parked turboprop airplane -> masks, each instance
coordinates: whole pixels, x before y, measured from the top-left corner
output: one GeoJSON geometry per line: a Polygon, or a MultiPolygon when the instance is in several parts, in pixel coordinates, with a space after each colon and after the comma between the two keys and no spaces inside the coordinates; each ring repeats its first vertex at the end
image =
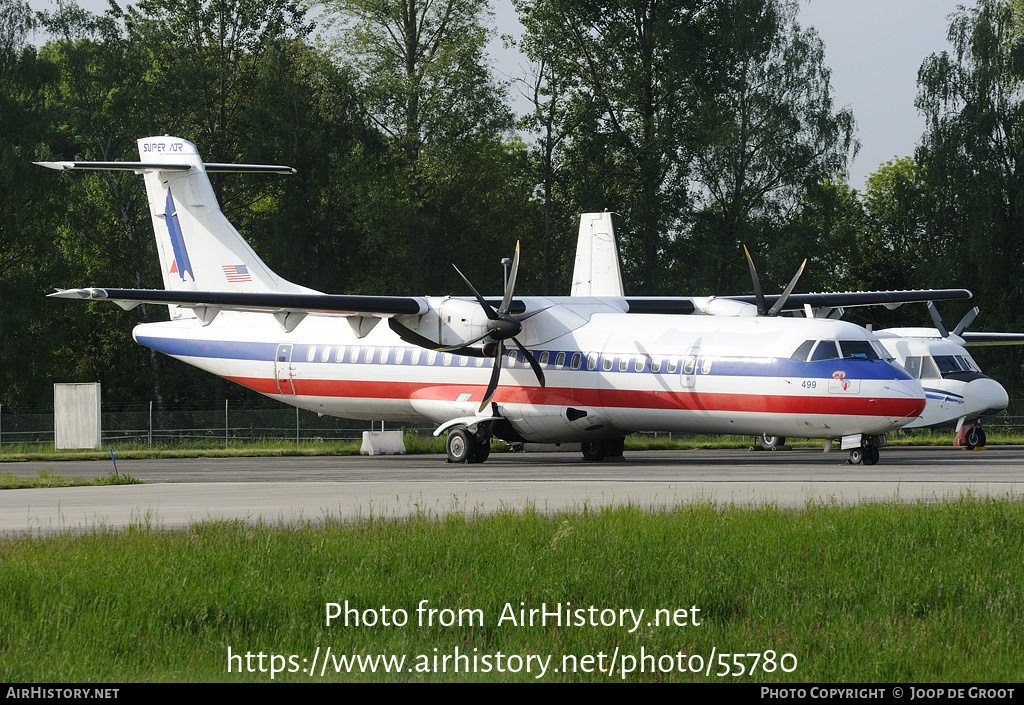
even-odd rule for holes
{"type": "MultiPolygon", "coordinates": [[[[896,328],[876,331],[875,335],[886,350],[885,357],[898,363],[923,385],[926,396],[926,408],[920,417],[907,424],[904,428],[918,428],[956,426],[957,431],[966,427],[964,442],[969,449],[985,444],[986,436],[981,424],[982,418],[997,414],[1008,406],[1008,396],[1003,386],[983,373],[963,345],[981,345],[1024,344],[1024,334],[988,333],[969,333],[965,331],[978,313],[977,306],[950,333],[930,300],[927,305],[936,328],[896,328]]],[[[584,214],[581,224],[571,293],[575,296],[624,296],[619,257],[610,213],[584,214]]],[[[784,445],[787,437],[763,433],[758,439],[761,449],[774,450],[784,445]]],[[[836,309],[808,304],[803,312],[807,317],[827,318],[837,313],[836,309]]],[[[786,310],[798,310],[801,297],[790,297],[786,310]]]]}
{"type": "Polygon", "coordinates": [[[880,330],[876,335],[895,360],[923,385],[927,400],[926,408],[920,418],[909,423],[906,428],[955,426],[958,433],[965,427],[963,442],[969,448],[986,445],[986,435],[982,425],[982,419],[998,414],[1008,407],[1008,394],[1001,384],[984,374],[964,346],[1024,344],[1024,334],[971,332],[965,330],[979,313],[976,306],[950,332],[933,304],[927,305],[936,328],[896,328],[880,330]]]}
{"type": "Polygon", "coordinates": [[[192,143],[167,136],[139,139],[141,163],[53,162],[42,165],[57,169],[125,169],[144,174],[164,281],[165,290],[98,289],[60,290],[51,297],[112,300],[127,309],[144,302],[169,305],[170,321],[137,325],[132,335],[138,342],[284,402],[326,414],[365,419],[430,420],[439,424],[436,434],[446,432],[449,461],[485,461],[491,436],[513,441],[582,442],[587,459],[621,454],[624,435],[642,430],[841,438],[853,461],[875,463],[886,432],[916,420],[926,406],[923,390],[903,369],[886,361],[886,352],[870,332],[839,320],[780,318],[775,315],[788,305],[838,306],[970,297],[965,290],[764,296],[755,280],[754,298],[514,297],[519,247],[502,299],[485,299],[465,280],[474,297],[391,297],[326,295],[281,279],[262,262],[222,214],[206,174],[215,171],[292,171],[279,166],[204,164],[192,143]]]}

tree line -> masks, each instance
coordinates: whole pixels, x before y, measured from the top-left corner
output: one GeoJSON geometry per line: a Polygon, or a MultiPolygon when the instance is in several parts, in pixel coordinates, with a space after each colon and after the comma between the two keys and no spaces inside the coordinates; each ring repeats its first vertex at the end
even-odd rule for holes
{"type": "MultiPolygon", "coordinates": [[[[951,18],[952,51],[923,58],[916,103],[929,122],[915,154],[880,166],[860,193],[845,183],[847,164],[857,150],[854,115],[834,104],[822,42],[812,28],[800,25],[798,0],[513,0],[525,31],[516,41],[530,66],[512,85],[498,81],[485,52],[496,28],[485,0],[329,0],[316,20],[330,29],[322,34],[296,0],[146,0],[96,16],[69,2],[36,14],[21,0],[0,0],[0,331],[0,404],[17,405],[49,399],[52,382],[101,380],[106,401],[238,398],[248,393],[164,358],[130,341],[133,325],[167,316],[160,309],[85,305],[43,298],[55,286],[161,287],[143,182],[132,173],[49,173],[30,162],[48,160],[137,160],[137,137],[167,133],[192,140],[208,162],[286,163],[299,171],[293,177],[214,176],[214,188],[226,214],[272,268],[291,280],[331,293],[469,294],[449,263],[455,262],[481,290],[501,290],[501,257],[523,242],[518,294],[568,294],[579,212],[614,210],[628,293],[640,295],[735,294],[751,289],[741,245],[755,252],[763,280],[782,286],[805,256],[811,260],[801,290],[968,287],[984,310],[978,329],[1022,331],[1022,242],[1015,229],[1023,189],[1017,164],[1024,141],[1016,125],[1024,70],[1023,19],[1017,0],[982,0],[951,18]],[[521,115],[511,108],[513,90],[528,97],[521,115]],[[41,47],[30,43],[36,31],[50,38],[41,47]]],[[[928,320],[923,308],[850,312],[859,323],[918,325],[928,320]]],[[[982,360],[1015,394],[1024,364],[1018,352],[1003,350],[982,360]]],[[[966,304],[946,312],[955,320],[966,304]]]]}

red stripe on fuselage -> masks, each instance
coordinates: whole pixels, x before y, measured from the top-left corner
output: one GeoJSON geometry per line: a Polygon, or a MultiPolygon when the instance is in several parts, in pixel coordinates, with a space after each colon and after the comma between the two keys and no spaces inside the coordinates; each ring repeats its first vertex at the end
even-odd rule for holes
{"type": "MultiPolygon", "coordinates": [[[[692,392],[686,393],[646,390],[586,389],[524,387],[499,387],[492,398],[496,403],[562,406],[567,400],[580,406],[661,410],[840,415],[845,416],[915,417],[921,414],[925,406],[924,398],[892,398],[833,394],[818,396],[710,393],[692,392]]],[[[487,385],[467,384],[434,384],[353,380],[292,380],[297,396],[372,399],[419,399],[455,402],[460,395],[470,393],[469,402],[482,400],[487,385]]],[[[273,395],[281,394],[274,379],[230,376],[226,378],[261,393],[273,395]]]]}

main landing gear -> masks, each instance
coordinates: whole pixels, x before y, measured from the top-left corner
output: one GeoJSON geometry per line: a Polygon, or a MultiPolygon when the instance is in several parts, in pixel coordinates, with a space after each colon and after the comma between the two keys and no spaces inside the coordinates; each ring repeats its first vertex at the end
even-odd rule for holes
{"type": "Polygon", "coordinates": [[[489,457],[491,433],[488,429],[474,432],[464,426],[458,426],[448,432],[446,442],[447,459],[449,463],[483,463],[489,457]]]}
{"type": "Polygon", "coordinates": [[[775,436],[764,434],[757,439],[761,450],[768,451],[773,451],[784,447],[786,442],[786,437],[775,436]]]}
{"type": "Polygon", "coordinates": [[[850,451],[849,463],[853,465],[861,465],[859,464],[873,465],[877,464],[880,456],[879,448],[875,445],[871,444],[865,444],[850,451]]]}
{"type": "Polygon", "coordinates": [[[582,442],[581,447],[584,461],[595,462],[602,461],[606,459],[620,460],[623,458],[625,437],[620,437],[602,441],[594,441],[582,442]]]}

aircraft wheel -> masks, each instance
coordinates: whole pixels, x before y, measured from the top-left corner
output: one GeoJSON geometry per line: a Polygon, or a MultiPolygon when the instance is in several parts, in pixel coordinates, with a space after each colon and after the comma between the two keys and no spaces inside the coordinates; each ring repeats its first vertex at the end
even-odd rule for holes
{"type": "Polygon", "coordinates": [[[582,442],[581,447],[584,460],[592,462],[603,461],[606,455],[606,447],[603,442],[595,441],[593,442],[582,442]]]}
{"type": "Polygon", "coordinates": [[[475,438],[465,427],[459,427],[448,432],[446,443],[446,447],[448,462],[453,463],[462,463],[467,462],[470,458],[475,456],[477,450],[475,438]]]}
{"type": "Polygon", "coordinates": [[[482,439],[475,439],[476,450],[466,461],[470,463],[482,463],[486,461],[490,453],[490,441],[482,439]]]}
{"type": "Polygon", "coordinates": [[[879,461],[880,455],[879,447],[872,445],[868,445],[864,447],[865,452],[864,461],[866,465],[875,465],[879,461]]]}
{"type": "Polygon", "coordinates": [[[605,451],[606,457],[621,458],[624,454],[625,437],[618,437],[604,442],[603,444],[605,451]]]}
{"type": "Polygon", "coordinates": [[[965,443],[967,448],[972,450],[977,447],[985,444],[985,435],[983,430],[976,425],[969,428],[965,434],[965,443]]]}
{"type": "Polygon", "coordinates": [[[785,445],[786,438],[777,436],[763,435],[759,439],[759,443],[762,450],[770,451],[775,450],[779,447],[785,445]]]}
{"type": "Polygon", "coordinates": [[[850,451],[849,463],[853,465],[861,465],[864,461],[865,456],[864,447],[854,449],[850,451]]]}

